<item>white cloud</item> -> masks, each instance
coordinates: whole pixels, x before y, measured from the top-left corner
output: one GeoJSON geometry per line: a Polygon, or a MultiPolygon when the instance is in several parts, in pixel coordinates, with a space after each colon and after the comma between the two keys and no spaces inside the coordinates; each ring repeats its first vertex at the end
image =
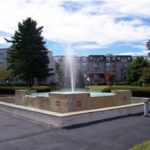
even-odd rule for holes
{"type": "Polygon", "coordinates": [[[87,50],[92,49],[98,49],[99,47],[103,47],[101,45],[97,44],[86,44],[80,45],[80,44],[76,46],[73,46],[74,49],[83,50],[89,49],[87,50]]]}
{"type": "Polygon", "coordinates": [[[0,31],[0,44],[5,44],[6,42],[5,38],[8,39],[10,38],[10,35],[7,35],[7,33],[3,33],[3,35],[0,31]],[[1,34],[2,34],[2,35],[1,36],[1,34]]]}
{"type": "Polygon", "coordinates": [[[116,55],[126,55],[139,56],[147,56],[149,52],[148,50],[143,50],[140,52],[131,52],[133,51],[129,52],[126,52],[118,54],[116,55]]]}
{"type": "MultiPolygon", "coordinates": [[[[85,5],[79,10],[72,13],[64,9],[61,5],[67,0],[12,0],[2,0],[0,7],[0,30],[13,34],[17,27],[17,23],[28,17],[31,17],[37,21],[39,26],[42,25],[44,26],[44,37],[50,40],[68,43],[66,42],[74,43],[87,41],[97,43],[96,47],[101,47],[117,42],[126,42],[124,41],[130,42],[144,40],[148,39],[150,36],[150,25],[143,22],[142,18],[146,18],[150,17],[150,0],[103,0],[102,4],[100,0],[96,4],[91,0],[71,0],[85,5]],[[116,21],[116,19],[121,17],[133,17],[129,20],[116,21]]],[[[90,47],[89,45],[85,46],[86,47],[90,47]]]]}
{"type": "Polygon", "coordinates": [[[6,42],[2,36],[0,36],[0,44],[6,43],[6,42]]]}

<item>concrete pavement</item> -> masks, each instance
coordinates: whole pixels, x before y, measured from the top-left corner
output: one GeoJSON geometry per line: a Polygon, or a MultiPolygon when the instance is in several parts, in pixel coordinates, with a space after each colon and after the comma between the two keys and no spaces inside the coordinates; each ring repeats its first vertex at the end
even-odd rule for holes
{"type": "Polygon", "coordinates": [[[0,112],[0,150],[110,150],[108,149],[115,150],[126,150],[135,145],[149,139],[150,141],[150,117],[145,117],[140,115],[138,116],[134,116],[107,121],[89,125],[77,128],[65,129],[50,127],[36,123],[26,119],[10,115],[4,112],[0,112]]]}

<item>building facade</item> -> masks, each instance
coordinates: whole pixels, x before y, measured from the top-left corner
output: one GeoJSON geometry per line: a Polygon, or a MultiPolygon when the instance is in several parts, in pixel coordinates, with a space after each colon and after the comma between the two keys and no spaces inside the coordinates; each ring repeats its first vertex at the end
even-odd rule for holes
{"type": "MultiPolygon", "coordinates": [[[[80,80],[79,82],[81,82],[81,78],[82,78],[85,84],[110,84],[113,82],[125,82],[127,77],[127,68],[130,62],[132,62],[132,57],[129,55],[91,55],[89,56],[82,56],[80,57],[74,56],[76,65],[76,71],[74,72],[79,72],[80,80]]],[[[62,65],[63,63],[64,64],[65,57],[63,56],[55,56],[55,61],[59,64],[61,64],[60,66],[63,67],[62,65]]],[[[77,79],[78,81],[78,78],[77,79]]]]}
{"type": "Polygon", "coordinates": [[[76,61],[78,65],[77,66],[78,70],[80,73],[80,78],[82,78],[85,84],[87,84],[88,72],[88,57],[83,56],[81,57],[77,57],[77,61],[76,61]]]}
{"type": "MultiPolygon", "coordinates": [[[[72,56],[74,59],[75,63],[74,72],[76,72],[76,80],[77,84],[82,82],[83,80],[85,84],[109,84],[109,82],[125,82],[127,77],[127,69],[128,65],[132,62],[132,56],[128,55],[90,55],[88,56],[80,56],[82,57],[76,56],[72,56]]],[[[66,84],[68,80],[67,78],[64,67],[66,63],[65,60],[65,56],[53,56],[53,53],[50,51],[48,51],[48,56],[50,63],[49,62],[50,75],[46,80],[46,84],[56,83],[60,81],[59,79],[60,77],[63,83],[66,79],[66,84]],[[60,74],[59,75],[56,65],[59,64],[62,73],[60,74]]],[[[0,66],[7,66],[7,58],[8,48],[2,48],[4,49],[0,49],[0,66]]]]}
{"type": "Polygon", "coordinates": [[[46,83],[49,84],[55,84],[57,82],[56,75],[56,63],[54,58],[53,55],[52,51],[48,51],[49,65],[50,72],[49,70],[49,72],[50,76],[46,79],[46,83]]]}
{"type": "Polygon", "coordinates": [[[7,66],[7,58],[8,48],[1,48],[0,51],[0,66],[7,66]]]}
{"type": "MultiPolygon", "coordinates": [[[[48,56],[49,60],[50,64],[49,62],[50,76],[46,79],[47,80],[40,83],[52,84],[50,83],[55,83],[57,82],[56,77],[55,65],[55,61],[53,55],[54,54],[50,51],[48,51],[48,56]]],[[[8,50],[10,49],[6,48],[1,48],[0,51],[0,66],[5,66],[6,68],[7,64],[7,62],[8,50]]],[[[24,84],[25,82],[23,80],[17,79],[11,79],[11,83],[14,84],[24,84]]]]}
{"type": "Polygon", "coordinates": [[[90,84],[106,84],[108,80],[113,80],[110,82],[125,82],[127,77],[127,68],[130,62],[132,62],[132,57],[129,55],[116,55],[118,56],[112,55],[90,55],[88,58],[88,80],[90,84]]]}

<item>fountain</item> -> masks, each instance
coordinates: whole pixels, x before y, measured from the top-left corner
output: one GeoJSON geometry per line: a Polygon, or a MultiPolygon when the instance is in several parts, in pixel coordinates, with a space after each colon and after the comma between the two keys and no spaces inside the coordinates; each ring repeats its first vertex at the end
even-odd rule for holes
{"type": "Polygon", "coordinates": [[[29,95],[26,94],[28,93],[24,91],[20,91],[16,92],[16,104],[23,104],[27,106],[43,109],[44,109],[56,112],[64,113],[76,111],[87,110],[100,108],[107,107],[115,106],[129,103],[131,95],[130,92],[118,92],[116,96],[116,92],[110,93],[102,93],[82,91],[76,91],[75,88],[77,77],[77,67],[74,52],[71,47],[70,44],[65,52],[65,58],[62,67],[65,74],[63,75],[65,76],[64,81],[67,87],[70,87],[70,90],[65,91],[61,91],[46,93],[33,93],[29,95]]]}
{"type": "MultiPolygon", "coordinates": [[[[69,45],[65,52],[65,72],[69,74],[70,85],[71,89],[70,91],[73,92],[75,91],[75,87],[76,75],[76,70],[75,59],[74,52],[70,47],[69,45]]],[[[67,79],[68,81],[68,78],[67,79]]]]}
{"type": "MultiPolygon", "coordinates": [[[[89,92],[77,91],[75,90],[77,77],[77,67],[75,61],[75,57],[74,53],[68,45],[68,48],[65,53],[66,53],[64,68],[66,80],[63,81],[70,86],[70,91],[62,91],[46,93],[31,93],[27,90],[17,90],[15,94],[13,101],[7,98],[3,101],[15,104],[7,104],[1,102],[0,109],[1,110],[28,118],[40,122],[60,127],[64,127],[89,122],[96,121],[100,119],[105,119],[105,117],[111,117],[109,116],[115,117],[120,115],[120,108],[114,112],[114,109],[110,108],[110,114],[108,114],[108,107],[123,105],[131,103],[131,91],[112,91],[112,93],[89,92]],[[100,110],[100,108],[106,108],[106,110],[100,110]]],[[[127,113],[126,109],[123,109],[123,112],[127,113]]]]}

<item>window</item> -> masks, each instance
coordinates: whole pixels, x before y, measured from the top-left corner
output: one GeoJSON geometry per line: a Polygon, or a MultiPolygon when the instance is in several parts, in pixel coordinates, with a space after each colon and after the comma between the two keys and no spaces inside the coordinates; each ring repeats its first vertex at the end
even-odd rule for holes
{"type": "Polygon", "coordinates": [[[110,57],[106,57],[106,61],[110,61],[110,57]]]}
{"type": "Polygon", "coordinates": [[[112,57],[112,60],[115,61],[117,59],[114,57],[112,57]]]}
{"type": "Polygon", "coordinates": [[[2,61],[0,61],[0,64],[4,64],[4,62],[2,61]]]}
{"type": "Polygon", "coordinates": [[[110,67],[111,64],[110,63],[106,63],[106,67],[110,67]]]}
{"type": "Polygon", "coordinates": [[[122,57],[121,60],[121,62],[127,62],[127,57],[122,57]]]}
{"type": "Polygon", "coordinates": [[[129,64],[125,63],[123,65],[126,69],[128,65],[129,64]]]}
{"type": "Polygon", "coordinates": [[[117,59],[118,60],[122,59],[118,56],[117,59]]]}
{"type": "Polygon", "coordinates": [[[90,57],[90,61],[91,60],[94,58],[90,57]]]}
{"type": "Polygon", "coordinates": [[[82,63],[82,66],[85,67],[87,66],[87,63],[83,62],[85,63],[82,63]]]}
{"type": "Polygon", "coordinates": [[[101,69],[99,68],[96,70],[99,72],[101,72],[101,69]]]}
{"type": "Polygon", "coordinates": [[[84,76],[85,79],[87,76],[87,74],[82,75],[84,76]]]}
{"type": "Polygon", "coordinates": [[[103,57],[100,57],[100,60],[103,60],[103,57]]]}
{"type": "Polygon", "coordinates": [[[97,58],[97,60],[96,58],[97,62],[101,59],[97,58]]]}
{"type": "Polygon", "coordinates": [[[111,63],[106,63],[106,68],[107,72],[109,70],[111,70],[111,63]]]}
{"type": "Polygon", "coordinates": [[[129,62],[131,59],[131,57],[128,57],[129,62]]]}
{"type": "Polygon", "coordinates": [[[82,59],[83,62],[86,62],[87,60],[86,56],[85,58],[84,56],[82,59]]]}
{"type": "Polygon", "coordinates": [[[98,67],[98,64],[93,64],[93,68],[94,68],[98,67]]]}

